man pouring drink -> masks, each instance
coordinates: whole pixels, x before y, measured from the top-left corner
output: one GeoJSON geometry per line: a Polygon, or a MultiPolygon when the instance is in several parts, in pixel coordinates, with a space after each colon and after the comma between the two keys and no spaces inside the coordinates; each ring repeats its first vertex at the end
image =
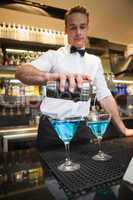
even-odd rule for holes
{"type": "MultiPolygon", "coordinates": [[[[18,67],[16,73],[16,77],[24,83],[27,84],[43,85],[50,81],[59,81],[59,88],[60,92],[64,92],[66,83],[67,81],[68,83],[69,92],[74,93],[76,87],[82,88],[84,81],[87,81],[91,84],[96,86],[96,95],[97,99],[100,103],[101,107],[111,114],[113,120],[120,131],[126,136],[133,136],[133,129],[126,128],[124,124],[119,115],[118,109],[115,101],[110,91],[107,86],[105,79],[101,62],[100,58],[94,55],[88,54],[85,50],[85,46],[89,28],[89,13],[83,6],[77,6],[70,9],[65,15],[65,32],[68,37],[68,45],[62,47],[57,50],[50,50],[46,52],[37,59],[31,62],[18,67]]],[[[61,99],[57,99],[49,97],[45,97],[42,103],[41,108],[42,113],[38,130],[37,146],[40,151],[44,151],[48,146],[59,142],[54,130],[49,121],[48,117],[67,118],[73,116],[78,116],[82,114],[83,117],[88,115],[89,111],[90,104],[90,100],[83,102],[81,101],[75,102],[72,100],[61,99]]],[[[88,131],[84,123],[84,131],[79,132],[76,136],[79,140],[86,139],[85,131],[88,131]]]]}

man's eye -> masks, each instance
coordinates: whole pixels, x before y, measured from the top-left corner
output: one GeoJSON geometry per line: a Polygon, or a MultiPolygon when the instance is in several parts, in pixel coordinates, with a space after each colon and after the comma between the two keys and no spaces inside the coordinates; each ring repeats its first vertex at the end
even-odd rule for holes
{"type": "Polygon", "coordinates": [[[85,26],[81,26],[80,29],[85,29],[86,27],[85,26]]]}
{"type": "Polygon", "coordinates": [[[70,27],[70,30],[76,30],[76,27],[70,27]]]}

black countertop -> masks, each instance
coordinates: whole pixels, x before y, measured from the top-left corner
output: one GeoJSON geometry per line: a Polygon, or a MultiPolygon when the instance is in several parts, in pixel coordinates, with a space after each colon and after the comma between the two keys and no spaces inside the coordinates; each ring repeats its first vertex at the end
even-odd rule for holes
{"type": "MultiPolygon", "coordinates": [[[[65,192],[65,193],[69,199],[80,199],[81,196],[88,198],[88,193],[93,194],[91,193],[97,192],[98,194],[111,192],[110,188],[115,186],[121,184],[122,178],[133,155],[133,137],[126,137],[124,138],[118,138],[111,140],[107,140],[103,142],[102,147],[105,153],[107,153],[112,156],[111,160],[104,162],[94,161],[91,157],[98,152],[97,146],[99,145],[93,144],[87,144],[89,143],[81,144],[77,143],[71,145],[71,156],[73,161],[80,163],[80,169],[74,172],[62,172],[57,169],[57,166],[64,160],[65,154],[63,149],[59,148],[55,150],[50,150],[46,152],[41,153],[42,165],[48,167],[51,172],[58,181],[61,187],[65,192]]],[[[114,197],[110,198],[114,200],[114,197]]]]}
{"type": "MultiPolygon", "coordinates": [[[[67,180],[68,185],[70,180],[71,186],[72,184],[70,175],[71,174],[67,175],[59,173],[56,167],[59,161],[63,159],[64,151],[62,148],[56,149],[52,149],[47,152],[41,154],[41,160],[39,154],[36,149],[19,150],[15,151],[11,151],[7,153],[1,153],[0,158],[0,199],[21,200],[22,198],[26,200],[40,200],[44,199],[49,200],[55,199],[62,200],[70,199],[87,200],[87,199],[92,200],[127,200],[132,199],[133,192],[127,183],[122,181],[122,176],[125,171],[131,156],[133,153],[133,137],[125,138],[109,140],[104,142],[103,145],[104,150],[110,153],[113,152],[114,157],[112,163],[114,162],[114,169],[109,169],[112,170],[112,175],[114,179],[106,181],[105,182],[85,190],[84,191],[84,181],[80,188],[83,188],[76,197],[73,192],[73,197],[69,187],[65,183],[63,179],[67,180]],[[113,171],[115,172],[119,172],[117,160],[115,156],[115,150],[119,153],[125,149],[129,149],[125,152],[125,156],[122,152],[121,163],[122,165],[122,158],[126,160],[122,168],[123,169],[120,173],[116,174],[120,176],[116,177],[114,176],[113,171]],[[49,167],[49,171],[51,175],[46,172],[46,166],[49,167]],[[114,151],[110,150],[110,145],[113,145],[114,151]],[[56,155],[58,158],[55,163],[56,155]],[[58,157],[59,153],[62,156],[58,157]]],[[[86,161],[87,167],[91,166],[91,157],[96,150],[95,148],[96,144],[82,144],[82,146],[72,146],[71,150],[72,158],[76,151],[81,157],[82,155],[82,160],[78,160],[84,168],[85,159],[90,155],[86,161]],[[90,152],[85,151],[90,149],[90,152]]],[[[79,177],[79,175],[77,171],[75,177],[75,181],[83,179],[79,177]]],[[[85,169],[81,169],[80,176],[85,169]]],[[[97,183],[97,176],[95,176],[96,181],[97,183]]],[[[100,166],[96,162],[95,165],[100,166]]],[[[108,164],[106,162],[106,167],[108,164]]],[[[76,182],[73,183],[76,185],[76,182]]]]}
{"type": "Polygon", "coordinates": [[[54,199],[52,195],[49,191],[45,183],[45,173],[45,169],[44,168],[44,172],[40,163],[39,154],[36,149],[25,149],[27,150],[8,151],[10,152],[2,153],[1,151],[0,156],[0,199],[9,200],[7,199],[14,200],[19,200],[23,199],[28,200],[41,200],[44,198],[48,200],[52,200],[54,199]]]}

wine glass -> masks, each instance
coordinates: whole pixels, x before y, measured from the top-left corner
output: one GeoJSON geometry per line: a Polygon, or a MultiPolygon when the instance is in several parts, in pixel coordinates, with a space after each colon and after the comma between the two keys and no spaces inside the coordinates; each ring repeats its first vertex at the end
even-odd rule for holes
{"type": "Polygon", "coordinates": [[[96,136],[98,142],[99,148],[99,150],[97,154],[92,157],[92,159],[96,160],[97,161],[106,161],[111,159],[113,157],[109,155],[104,153],[101,148],[101,141],[106,131],[111,119],[111,115],[109,113],[105,112],[100,113],[99,111],[99,113],[95,111],[91,111],[89,114],[89,115],[86,120],[86,124],[91,130],[94,135],[95,136],[96,136]]]}
{"type": "Polygon", "coordinates": [[[80,123],[81,119],[80,117],[74,118],[76,117],[71,117],[73,118],[61,119],[57,119],[49,118],[50,121],[58,136],[64,143],[66,152],[66,157],[65,162],[58,166],[57,168],[62,171],[65,172],[78,170],[80,168],[80,164],[73,162],[70,157],[70,142],[75,134],[78,127],[80,123]]]}

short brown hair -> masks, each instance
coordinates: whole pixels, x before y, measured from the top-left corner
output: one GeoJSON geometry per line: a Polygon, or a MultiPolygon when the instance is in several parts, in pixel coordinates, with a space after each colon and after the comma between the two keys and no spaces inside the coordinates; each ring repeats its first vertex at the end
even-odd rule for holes
{"type": "Polygon", "coordinates": [[[77,5],[79,6],[74,7],[70,9],[65,13],[65,18],[64,16],[65,21],[65,25],[67,25],[67,21],[68,17],[69,16],[74,13],[80,13],[86,15],[87,19],[87,22],[89,22],[89,13],[85,7],[81,6],[77,5]]]}

